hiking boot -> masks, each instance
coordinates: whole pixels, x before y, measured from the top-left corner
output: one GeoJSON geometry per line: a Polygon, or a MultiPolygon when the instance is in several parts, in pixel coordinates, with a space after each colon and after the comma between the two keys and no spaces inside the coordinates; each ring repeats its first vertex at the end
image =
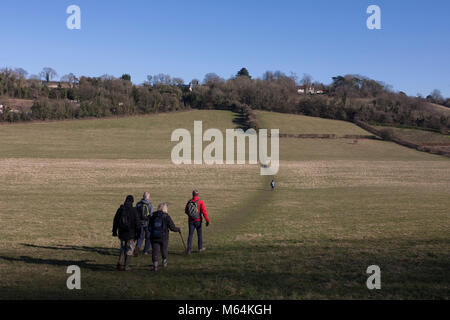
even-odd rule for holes
{"type": "Polygon", "coordinates": [[[145,255],[149,255],[149,253],[147,252],[142,253],[145,255]]]}
{"type": "Polygon", "coordinates": [[[201,253],[205,251],[207,249],[205,248],[201,248],[200,250],[199,248],[199,253],[201,253]]]}
{"type": "Polygon", "coordinates": [[[118,271],[122,271],[123,270],[123,266],[119,263],[118,262],[116,267],[118,271]]]}
{"type": "Polygon", "coordinates": [[[139,255],[139,248],[136,247],[134,250],[133,255],[134,257],[138,257],[139,255]]]}
{"type": "Polygon", "coordinates": [[[153,271],[155,271],[155,273],[158,269],[158,262],[154,262],[153,265],[153,271]]]}
{"type": "Polygon", "coordinates": [[[165,259],[163,261],[163,266],[166,268],[168,265],[168,261],[169,260],[165,259]]]}
{"type": "Polygon", "coordinates": [[[187,255],[191,255],[191,251],[187,251],[186,253],[187,255]]]}
{"type": "Polygon", "coordinates": [[[130,265],[129,267],[128,265],[124,267],[123,270],[124,271],[130,271],[131,270],[130,265]]]}

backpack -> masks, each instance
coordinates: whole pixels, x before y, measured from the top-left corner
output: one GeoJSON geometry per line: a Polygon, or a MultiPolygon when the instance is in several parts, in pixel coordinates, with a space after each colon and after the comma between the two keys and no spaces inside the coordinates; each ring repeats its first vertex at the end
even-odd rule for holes
{"type": "Polygon", "coordinates": [[[131,222],[130,216],[128,210],[127,210],[123,207],[119,218],[118,225],[119,230],[124,231],[129,231],[131,222]]]}
{"type": "Polygon", "coordinates": [[[150,229],[151,234],[151,238],[156,239],[162,239],[164,230],[163,229],[163,218],[164,220],[163,214],[159,214],[161,213],[157,214],[152,217],[150,229]]]}
{"type": "Polygon", "coordinates": [[[192,219],[196,220],[196,219],[200,218],[200,215],[198,206],[197,202],[198,204],[199,199],[195,201],[191,200],[189,200],[187,207],[188,216],[192,219]]]}
{"type": "Polygon", "coordinates": [[[140,202],[139,201],[138,205],[137,205],[140,216],[141,221],[148,221],[151,216],[149,207],[147,204],[140,202]]]}

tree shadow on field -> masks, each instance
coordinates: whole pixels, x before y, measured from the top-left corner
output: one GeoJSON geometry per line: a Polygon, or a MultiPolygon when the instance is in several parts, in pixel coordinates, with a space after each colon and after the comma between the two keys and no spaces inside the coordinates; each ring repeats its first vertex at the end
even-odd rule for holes
{"type": "Polygon", "coordinates": [[[64,266],[66,267],[72,265],[76,265],[81,268],[90,270],[95,271],[109,271],[113,270],[114,266],[110,264],[99,264],[92,260],[68,260],[48,259],[36,258],[27,256],[13,257],[0,256],[0,259],[11,262],[22,262],[30,264],[48,265],[55,266],[64,266]]]}
{"type": "Polygon", "coordinates": [[[42,249],[56,250],[67,251],[82,251],[92,253],[96,253],[101,255],[110,256],[117,256],[119,253],[119,249],[102,247],[97,247],[79,246],[69,245],[47,246],[42,246],[31,244],[22,243],[23,246],[28,247],[42,249]]]}
{"type": "Polygon", "coordinates": [[[242,114],[238,113],[236,113],[232,121],[236,126],[236,129],[241,129],[245,131],[248,129],[249,129],[249,127],[247,123],[247,117],[242,114]]]}

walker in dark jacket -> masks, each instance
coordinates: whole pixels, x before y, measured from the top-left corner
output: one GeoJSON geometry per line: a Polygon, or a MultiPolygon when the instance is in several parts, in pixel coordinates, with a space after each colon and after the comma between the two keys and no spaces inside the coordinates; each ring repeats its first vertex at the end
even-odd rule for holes
{"type": "Polygon", "coordinates": [[[117,265],[118,270],[129,270],[129,264],[136,244],[136,240],[140,234],[140,222],[137,210],[133,206],[134,199],[133,196],[127,196],[124,204],[120,206],[115,215],[113,223],[113,228],[112,230],[113,236],[118,236],[120,240],[120,253],[117,265]],[[123,221],[127,222],[126,226],[123,225],[123,221]],[[127,219],[121,219],[125,217],[127,219]]]}
{"type": "Polygon", "coordinates": [[[160,252],[161,252],[164,267],[167,267],[168,261],[168,250],[169,234],[169,230],[175,232],[181,232],[180,228],[176,227],[173,221],[167,212],[167,203],[163,203],[158,206],[158,210],[152,216],[149,221],[149,225],[150,237],[152,245],[152,258],[154,270],[157,271],[160,252]]]}

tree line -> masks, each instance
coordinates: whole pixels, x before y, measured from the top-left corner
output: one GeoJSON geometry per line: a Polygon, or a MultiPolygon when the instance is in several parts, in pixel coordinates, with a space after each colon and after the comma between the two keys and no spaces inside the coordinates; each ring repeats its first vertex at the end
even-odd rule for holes
{"type": "Polygon", "coordinates": [[[423,128],[439,131],[447,132],[450,126],[450,118],[430,106],[430,102],[450,107],[450,98],[444,99],[437,89],[426,97],[411,97],[402,92],[394,92],[387,84],[358,75],[333,76],[331,83],[326,85],[319,82],[313,82],[312,77],[306,74],[300,79],[294,74],[287,75],[279,71],[267,71],[259,78],[253,78],[245,67],[239,70],[236,75],[226,80],[213,73],[206,74],[203,80],[193,79],[189,85],[185,85],[183,79],[164,74],[150,75],[143,84],[138,85],[132,84],[130,74],[125,74],[118,78],[108,75],[97,77],[77,77],[71,73],[61,77],[59,82],[50,82],[58,76],[53,68],[44,68],[39,75],[30,75],[21,68],[11,69],[5,68],[0,70],[0,104],[7,105],[7,99],[33,99],[33,104],[30,110],[23,108],[12,112],[6,107],[0,115],[1,121],[16,121],[62,119],[74,119],[88,117],[103,117],[115,115],[129,115],[176,111],[193,108],[231,110],[243,114],[249,121],[249,126],[257,127],[257,122],[251,110],[263,110],[298,114],[350,121],[358,120],[372,123],[389,124],[423,128]],[[325,94],[311,94],[307,88],[319,90],[325,94]],[[299,86],[304,90],[299,92],[299,86]]]}

